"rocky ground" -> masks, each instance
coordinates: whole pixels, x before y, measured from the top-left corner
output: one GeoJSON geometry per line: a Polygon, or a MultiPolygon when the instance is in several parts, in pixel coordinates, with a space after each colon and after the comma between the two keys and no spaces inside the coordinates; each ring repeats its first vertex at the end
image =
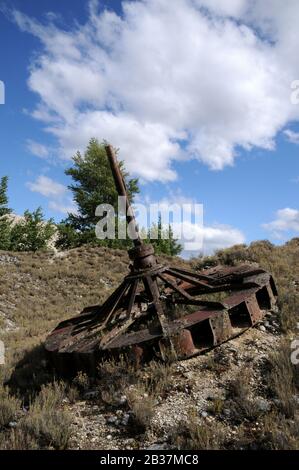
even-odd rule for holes
{"type": "Polygon", "coordinates": [[[179,259],[167,259],[162,261],[195,270],[219,263],[229,265],[247,262],[256,262],[275,276],[280,299],[274,312],[268,312],[262,323],[204,355],[169,365],[153,362],[137,370],[113,361],[101,364],[97,380],[83,375],[62,383],[47,362],[42,345],[46,336],[61,320],[77,314],[86,306],[102,303],[109,295],[127,272],[128,259],[125,251],[94,247],[83,247],[66,252],[14,253],[0,251],[0,338],[5,344],[5,365],[0,367],[0,448],[11,449],[61,448],[80,449],[245,449],[299,449],[299,425],[298,408],[299,379],[298,368],[290,362],[291,342],[298,334],[296,327],[299,309],[299,240],[295,239],[280,247],[275,247],[267,242],[255,242],[248,247],[239,246],[220,252],[216,256],[187,262],[179,259]]]}
{"type": "MultiPolygon", "coordinates": [[[[279,335],[276,329],[276,317],[268,316],[264,324],[249,330],[242,335],[220,346],[204,355],[180,362],[172,366],[169,379],[171,383],[170,390],[166,397],[157,397],[154,406],[153,416],[150,429],[142,434],[132,436],[130,426],[130,412],[127,408],[127,396],[123,395],[116,406],[112,409],[99,402],[99,391],[97,387],[86,391],[84,399],[74,404],[69,406],[72,417],[73,435],[69,446],[74,449],[100,448],[105,449],[168,449],[172,447],[171,440],[173,432],[181,423],[186,421],[190,410],[195,410],[200,423],[203,422],[212,427],[215,422],[220,420],[224,429],[226,440],[233,441],[238,432],[239,425],[236,424],[229,402],[226,405],[227,393],[230,383],[243,374],[245,370],[250,370],[250,399],[253,407],[259,411],[261,415],[270,411],[273,405],[272,401],[263,397],[263,370],[268,357],[277,347],[279,340],[279,335]]],[[[254,424],[253,428],[259,426],[258,419],[254,424]]],[[[145,402],[149,396],[145,394],[144,398],[145,402]]]]}

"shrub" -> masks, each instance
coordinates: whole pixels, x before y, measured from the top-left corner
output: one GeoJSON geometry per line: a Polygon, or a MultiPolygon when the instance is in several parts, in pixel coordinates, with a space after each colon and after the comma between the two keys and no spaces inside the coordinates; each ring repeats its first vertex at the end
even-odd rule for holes
{"type": "Polygon", "coordinates": [[[7,387],[2,387],[1,385],[0,390],[0,428],[8,426],[10,422],[15,421],[20,410],[21,406],[21,401],[15,397],[10,395],[9,391],[7,387]]]}
{"type": "Polygon", "coordinates": [[[41,208],[38,208],[37,210],[31,213],[29,211],[25,211],[23,220],[14,225],[11,230],[11,240],[10,249],[14,251],[35,251],[47,248],[48,243],[54,235],[56,230],[52,220],[44,221],[43,214],[41,208]]]}
{"type": "Polygon", "coordinates": [[[200,423],[195,409],[190,409],[187,420],[180,423],[177,427],[173,429],[169,437],[172,444],[179,450],[217,450],[223,447],[224,443],[224,434],[223,429],[219,423],[215,422],[211,424],[211,423],[202,422],[200,423]]]}

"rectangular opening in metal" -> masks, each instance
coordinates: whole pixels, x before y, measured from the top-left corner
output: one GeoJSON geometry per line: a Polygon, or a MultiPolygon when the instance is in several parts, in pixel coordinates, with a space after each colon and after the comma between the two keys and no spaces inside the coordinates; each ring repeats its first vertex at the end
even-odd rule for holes
{"type": "Polygon", "coordinates": [[[263,287],[263,288],[259,290],[256,294],[256,298],[259,306],[261,310],[266,310],[271,309],[271,303],[268,291],[266,286],[263,287]]]}
{"type": "Polygon", "coordinates": [[[244,301],[242,303],[232,308],[229,313],[231,323],[233,328],[246,328],[251,326],[251,319],[246,305],[244,301]]]}
{"type": "Polygon", "coordinates": [[[214,340],[212,331],[208,319],[197,324],[193,325],[191,329],[190,329],[193,341],[195,347],[200,350],[209,348],[213,347],[214,343],[214,340]]]}

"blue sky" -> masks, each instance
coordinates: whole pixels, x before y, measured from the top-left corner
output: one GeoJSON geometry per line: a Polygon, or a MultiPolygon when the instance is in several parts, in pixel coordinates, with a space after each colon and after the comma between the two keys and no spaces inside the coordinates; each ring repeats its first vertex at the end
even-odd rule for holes
{"type": "Polygon", "coordinates": [[[120,148],[120,154],[132,174],[141,178],[141,200],[193,201],[204,204],[204,237],[207,251],[234,243],[268,238],[277,244],[299,234],[299,105],[290,103],[291,83],[299,77],[297,19],[299,12],[298,2],[269,0],[261,2],[252,10],[250,0],[229,0],[222,2],[211,0],[175,0],[171,3],[158,0],[123,2],[124,10],[120,1],[93,2],[44,0],[12,1],[3,3],[0,18],[0,77],[6,88],[5,105],[0,105],[1,175],[9,175],[9,203],[17,214],[42,206],[45,215],[59,221],[74,206],[66,187],[70,180],[63,174],[75,150],[83,150],[89,138],[107,139],[120,148]]]}

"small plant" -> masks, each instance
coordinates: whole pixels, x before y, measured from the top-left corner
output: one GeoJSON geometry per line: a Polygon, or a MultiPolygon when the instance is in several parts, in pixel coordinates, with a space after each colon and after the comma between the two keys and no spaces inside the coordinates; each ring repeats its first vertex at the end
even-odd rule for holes
{"type": "Polygon", "coordinates": [[[151,361],[142,374],[143,380],[145,383],[146,389],[156,396],[160,396],[165,394],[171,387],[172,381],[172,369],[170,364],[166,364],[161,362],[151,361]]]}
{"type": "Polygon", "coordinates": [[[269,382],[270,389],[274,395],[278,400],[278,406],[287,418],[293,418],[297,409],[297,405],[294,399],[298,377],[297,378],[298,372],[295,365],[292,364],[290,358],[290,347],[288,342],[281,342],[278,350],[270,356],[269,361],[270,365],[269,382]]]}
{"type": "Polygon", "coordinates": [[[254,400],[250,399],[250,381],[251,375],[249,370],[245,370],[243,373],[230,382],[228,391],[229,397],[225,404],[226,407],[230,409],[232,418],[238,423],[242,423],[244,420],[253,421],[257,419],[261,412],[255,403],[254,400]]]}
{"type": "Polygon", "coordinates": [[[261,421],[259,429],[254,433],[254,441],[258,447],[258,449],[265,450],[297,450],[299,446],[299,420],[297,416],[294,420],[287,420],[281,413],[273,412],[264,416],[261,421]]]}
{"type": "Polygon", "coordinates": [[[214,415],[221,415],[223,411],[225,402],[223,399],[219,398],[215,398],[209,406],[208,409],[208,411],[214,415]]]}
{"type": "Polygon", "coordinates": [[[189,412],[187,420],[179,424],[172,432],[170,436],[171,443],[180,450],[216,450],[223,447],[224,439],[224,434],[220,424],[215,421],[213,424],[204,422],[200,423],[195,409],[191,408],[189,412]]]}
{"type": "Polygon", "coordinates": [[[87,391],[90,387],[90,379],[87,374],[81,371],[79,371],[73,381],[74,385],[78,387],[82,392],[87,391]]]}
{"type": "Polygon", "coordinates": [[[8,388],[0,386],[0,428],[8,426],[10,422],[14,421],[16,419],[21,407],[21,401],[10,394],[8,388]]]}
{"type": "Polygon", "coordinates": [[[127,391],[127,398],[129,407],[132,413],[132,418],[131,422],[132,426],[136,432],[144,432],[150,427],[151,423],[154,413],[155,400],[153,396],[149,394],[147,390],[144,385],[139,383],[134,387],[127,391]]]}
{"type": "Polygon", "coordinates": [[[68,415],[61,407],[62,401],[65,396],[65,384],[55,382],[47,386],[43,386],[40,393],[36,398],[30,407],[27,415],[20,421],[19,430],[30,437],[32,441],[36,440],[40,448],[66,449],[71,433],[71,422],[68,415]]]}

